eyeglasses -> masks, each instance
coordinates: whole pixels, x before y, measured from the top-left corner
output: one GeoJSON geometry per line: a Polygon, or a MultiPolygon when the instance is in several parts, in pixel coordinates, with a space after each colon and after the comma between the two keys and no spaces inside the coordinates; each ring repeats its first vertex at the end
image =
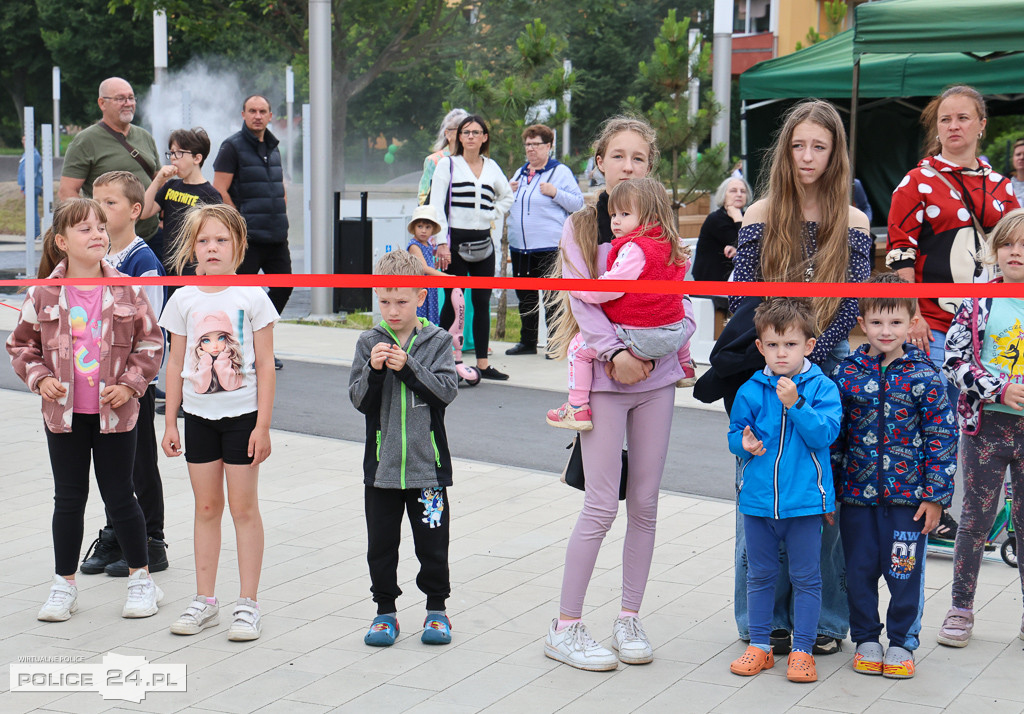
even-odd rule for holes
{"type": "Polygon", "coordinates": [[[523,147],[527,150],[536,149],[548,145],[548,142],[526,142],[523,147]]]}
{"type": "Polygon", "coordinates": [[[469,138],[473,138],[482,136],[485,132],[478,130],[464,130],[461,132],[461,136],[469,138]]]}
{"type": "Polygon", "coordinates": [[[194,152],[189,151],[185,150],[179,150],[175,151],[168,151],[163,154],[167,160],[180,159],[186,154],[190,155],[194,155],[194,152]]]}
{"type": "Polygon", "coordinates": [[[102,99],[113,102],[120,105],[131,104],[135,103],[136,98],[133,94],[128,96],[104,97],[99,97],[102,99]]]}

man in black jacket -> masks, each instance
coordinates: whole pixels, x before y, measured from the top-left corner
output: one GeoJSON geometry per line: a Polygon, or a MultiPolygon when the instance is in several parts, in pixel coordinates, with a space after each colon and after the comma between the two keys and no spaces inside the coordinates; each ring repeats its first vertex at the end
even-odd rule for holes
{"type": "MultiPolygon", "coordinates": [[[[267,129],[273,117],[269,101],[263,95],[251,95],[244,100],[242,115],[244,124],[241,130],[224,140],[214,163],[214,186],[221,194],[224,202],[237,208],[246,221],[248,232],[248,247],[244,259],[237,272],[241,274],[255,274],[262,270],[266,274],[292,274],[288,237],[288,223],[281,157],[278,147],[279,140],[267,129]]],[[[275,287],[269,289],[269,299],[281,315],[292,291],[292,287],[275,287]]],[[[281,369],[281,362],[275,358],[276,369],[281,369]]]]}

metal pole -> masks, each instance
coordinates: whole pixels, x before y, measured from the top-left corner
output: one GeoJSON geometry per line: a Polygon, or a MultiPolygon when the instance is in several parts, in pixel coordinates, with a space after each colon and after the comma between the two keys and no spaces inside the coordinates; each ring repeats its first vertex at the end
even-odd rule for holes
{"type": "MultiPolygon", "coordinates": [[[[566,157],[571,153],[570,136],[571,102],[572,90],[567,90],[563,95],[563,100],[566,116],[563,126],[563,140],[561,156],[566,157]]],[[[565,77],[568,78],[572,71],[572,61],[564,58],[563,63],[565,77]]]]}
{"type": "Polygon", "coordinates": [[[26,277],[34,275],[36,267],[34,246],[36,223],[35,166],[34,158],[35,148],[35,130],[34,107],[26,106],[24,110],[24,153],[25,197],[25,273],[26,277]]]}
{"type": "Polygon", "coordinates": [[[856,175],[856,149],[857,115],[859,96],[860,55],[858,55],[855,60],[853,68],[853,73],[851,99],[850,120],[849,159],[851,179],[850,191],[852,197],[852,180],[856,175]]]}
{"type": "Polygon", "coordinates": [[[53,141],[51,133],[52,127],[44,123],[41,127],[43,193],[42,217],[40,229],[41,233],[45,233],[52,223],[53,201],[53,141]]]}
{"type": "Polygon", "coordinates": [[[53,110],[53,157],[60,157],[60,88],[60,79],[61,75],[59,66],[52,67],[52,88],[53,110]]]}
{"type": "Polygon", "coordinates": [[[290,65],[286,67],[286,104],[287,108],[286,113],[287,124],[286,137],[286,150],[285,154],[286,162],[286,179],[291,183],[293,175],[293,156],[294,152],[293,133],[293,115],[294,93],[294,72],[290,65]]]}
{"type": "MultiPolygon", "coordinates": [[[[701,52],[700,33],[698,29],[693,28],[689,30],[687,40],[690,53],[690,80],[688,86],[688,119],[692,126],[697,116],[699,108],[700,79],[695,75],[701,52]]],[[[689,157],[691,164],[695,167],[698,150],[697,140],[693,140],[689,149],[689,157]]]]}
{"type": "MultiPolygon", "coordinates": [[[[311,195],[312,273],[332,274],[331,252],[333,247],[330,243],[331,229],[332,162],[333,150],[332,145],[331,18],[331,0],[309,0],[309,48],[310,96],[311,168],[310,183],[305,188],[311,195]]],[[[327,288],[312,288],[311,310],[314,315],[328,315],[332,310],[331,291],[327,288]]]]}
{"type": "Polygon", "coordinates": [[[165,11],[157,10],[153,14],[154,73],[154,84],[163,84],[166,79],[168,59],[167,24],[165,11]]]}
{"type": "Polygon", "coordinates": [[[302,143],[303,147],[302,154],[302,166],[304,246],[304,270],[307,274],[312,272],[311,262],[312,252],[311,237],[312,233],[311,218],[311,138],[309,129],[310,123],[310,106],[307,102],[301,106],[302,116],[302,143]]]}
{"type": "Polygon", "coordinates": [[[747,111],[746,100],[741,100],[740,120],[741,132],[741,149],[742,171],[743,176],[752,187],[755,178],[750,175],[749,170],[747,154],[747,119],[746,115],[747,111]]]}
{"type": "Polygon", "coordinates": [[[715,0],[713,24],[713,65],[712,88],[721,110],[712,127],[711,138],[711,145],[725,143],[725,156],[730,157],[729,144],[731,109],[731,75],[732,35],[734,4],[733,0],[715,0]]]}

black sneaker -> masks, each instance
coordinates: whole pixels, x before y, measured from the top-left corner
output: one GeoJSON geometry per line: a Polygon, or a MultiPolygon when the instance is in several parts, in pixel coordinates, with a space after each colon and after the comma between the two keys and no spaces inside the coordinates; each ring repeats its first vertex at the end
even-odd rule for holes
{"type": "Polygon", "coordinates": [[[281,370],[283,367],[283,362],[277,358],[275,356],[274,360],[275,370],[281,370]]]}
{"type": "Polygon", "coordinates": [[[824,634],[819,634],[812,649],[812,655],[830,655],[840,652],[842,649],[841,640],[824,634]]]}
{"type": "MultiPolygon", "coordinates": [[[[162,540],[150,537],[148,540],[148,556],[149,562],[148,569],[150,573],[160,572],[167,569],[169,565],[166,553],[166,542],[162,540]]],[[[130,570],[125,558],[123,557],[115,562],[108,564],[104,570],[107,575],[114,577],[129,577],[130,570]]]]}
{"type": "Polygon", "coordinates": [[[510,356],[521,355],[537,355],[537,349],[536,345],[528,345],[521,342],[514,345],[510,348],[506,350],[505,354],[510,356]]]}
{"type": "Polygon", "coordinates": [[[957,521],[953,518],[948,509],[944,509],[941,514],[939,523],[933,531],[928,536],[929,542],[951,543],[955,542],[958,526],[957,521]]]}
{"type": "Polygon", "coordinates": [[[774,656],[788,655],[791,651],[791,633],[785,629],[772,630],[770,637],[770,642],[774,656]]]}
{"type": "MultiPolygon", "coordinates": [[[[166,415],[166,402],[162,403],[157,403],[155,407],[155,413],[161,415],[166,415]]],[[[184,418],[185,415],[182,407],[179,405],[177,416],[178,419],[184,418]]]]}
{"type": "Polygon", "coordinates": [[[501,381],[506,381],[509,379],[509,375],[505,374],[490,366],[486,368],[478,370],[482,378],[485,379],[501,381]]]}
{"type": "Polygon", "coordinates": [[[90,547],[80,567],[81,572],[87,574],[98,574],[103,572],[106,567],[122,558],[122,552],[113,529],[105,527],[99,531],[98,537],[90,547]]]}
{"type": "Polygon", "coordinates": [[[165,392],[158,387],[155,387],[154,392],[155,402],[160,403],[166,401],[166,396],[165,392]]]}

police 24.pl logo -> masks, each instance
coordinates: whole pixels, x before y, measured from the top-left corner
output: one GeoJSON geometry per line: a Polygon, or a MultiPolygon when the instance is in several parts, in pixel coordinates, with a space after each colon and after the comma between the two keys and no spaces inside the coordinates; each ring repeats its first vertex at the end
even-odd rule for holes
{"type": "Polygon", "coordinates": [[[11,663],[10,668],[10,691],[15,692],[76,692],[89,691],[98,692],[104,700],[124,700],[138,703],[145,699],[148,692],[186,691],[186,664],[149,663],[145,656],[124,656],[109,651],[103,658],[101,663],[34,661],[11,663]]]}

